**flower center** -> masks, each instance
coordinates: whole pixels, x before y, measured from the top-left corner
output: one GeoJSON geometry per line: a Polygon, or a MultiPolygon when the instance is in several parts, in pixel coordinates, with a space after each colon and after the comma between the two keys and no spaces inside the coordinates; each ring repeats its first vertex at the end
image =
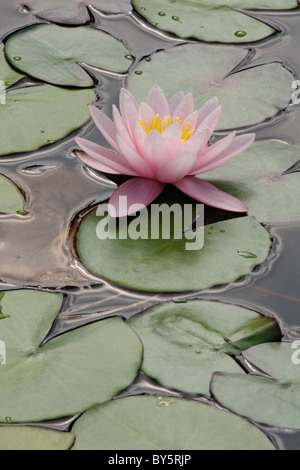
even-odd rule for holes
{"type": "MultiPolygon", "coordinates": [[[[166,116],[163,118],[160,117],[158,113],[152,117],[151,124],[147,121],[144,122],[141,118],[139,121],[147,135],[151,130],[157,130],[158,132],[162,133],[172,124],[176,122],[181,125],[182,121],[178,117],[173,120],[172,121],[170,116],[166,116]]],[[[187,122],[185,126],[182,128],[182,132],[181,141],[184,142],[189,139],[193,135],[194,129],[189,130],[190,122],[187,122]]]]}

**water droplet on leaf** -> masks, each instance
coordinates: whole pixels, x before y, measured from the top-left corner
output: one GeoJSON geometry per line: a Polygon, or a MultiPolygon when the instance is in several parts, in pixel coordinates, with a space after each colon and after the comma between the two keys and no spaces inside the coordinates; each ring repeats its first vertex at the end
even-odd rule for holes
{"type": "Polygon", "coordinates": [[[22,59],[22,57],[18,56],[16,56],[12,59],[16,61],[21,61],[22,59]]]}
{"type": "Polygon", "coordinates": [[[159,11],[158,14],[160,16],[166,16],[166,13],[162,11],[159,11]]]}
{"type": "Polygon", "coordinates": [[[240,37],[241,38],[246,36],[247,34],[247,32],[243,31],[236,31],[235,34],[236,37],[240,37]]]}
{"type": "Polygon", "coordinates": [[[134,72],[136,73],[134,74],[138,75],[142,75],[144,73],[142,71],[138,70],[134,72]]]}

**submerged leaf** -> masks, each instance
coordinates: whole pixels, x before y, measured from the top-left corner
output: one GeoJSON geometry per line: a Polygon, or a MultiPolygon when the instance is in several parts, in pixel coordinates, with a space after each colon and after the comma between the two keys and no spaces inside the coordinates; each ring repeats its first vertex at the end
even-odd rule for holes
{"type": "Polygon", "coordinates": [[[233,43],[250,42],[257,41],[269,36],[275,32],[272,27],[248,15],[246,10],[263,10],[267,9],[274,10],[294,9],[298,7],[297,0],[177,0],[151,0],[151,2],[145,2],[145,0],[132,0],[133,5],[137,11],[151,23],[163,30],[173,33],[182,38],[195,38],[202,41],[213,42],[233,43]]]}
{"type": "Polygon", "coordinates": [[[164,397],[145,397],[139,396],[114,400],[103,405],[95,407],[85,413],[76,422],[73,430],[76,434],[76,441],[72,450],[202,450],[274,450],[273,446],[267,437],[257,428],[242,418],[208,405],[194,401],[164,397]]]}
{"type": "Polygon", "coordinates": [[[274,319],[265,317],[247,309],[214,301],[205,301],[193,300],[185,303],[168,302],[150,309],[144,313],[133,317],[128,322],[140,337],[144,346],[144,361],[142,367],[143,371],[163,385],[185,392],[209,395],[209,384],[214,371],[238,372],[243,372],[233,357],[240,355],[241,351],[259,343],[280,340],[281,336],[280,328],[274,319]]]}
{"type": "Polygon", "coordinates": [[[2,300],[3,313],[11,316],[1,321],[1,340],[6,344],[6,364],[0,365],[1,398],[0,403],[0,421],[5,422],[8,416],[13,423],[38,421],[77,414],[98,403],[109,400],[132,382],[136,375],[141,363],[142,347],[139,339],[132,329],[127,326],[121,318],[111,318],[67,332],[43,342],[62,304],[63,295],[29,290],[7,291],[2,300]]]}
{"type": "Polygon", "coordinates": [[[188,240],[184,237],[175,240],[171,235],[168,239],[131,239],[126,235],[126,239],[113,239],[110,235],[102,234],[103,226],[106,218],[97,216],[94,210],[82,221],[77,238],[77,249],[82,262],[88,270],[99,277],[112,282],[120,286],[138,290],[154,292],[179,292],[205,289],[214,286],[231,282],[246,274],[250,273],[254,267],[263,262],[268,254],[270,246],[270,239],[266,230],[251,217],[245,217],[219,222],[205,228],[203,249],[197,245],[197,233],[202,240],[202,227],[194,235],[194,240],[188,240]],[[256,258],[246,258],[239,256],[238,252],[246,250],[256,254],[256,258]],[[193,248],[190,243],[195,243],[193,248]]]}
{"type": "Polygon", "coordinates": [[[5,45],[5,54],[10,63],[23,72],[33,77],[55,85],[81,87],[94,87],[93,79],[80,64],[84,64],[114,72],[126,72],[131,62],[125,56],[129,53],[121,42],[103,31],[90,27],[66,27],[49,24],[40,24],[20,31],[10,36],[5,45]]]}
{"type": "Polygon", "coordinates": [[[279,343],[258,345],[248,350],[243,353],[244,358],[268,376],[260,376],[259,373],[250,375],[228,374],[215,374],[212,381],[211,388],[212,393],[221,404],[227,408],[256,422],[283,428],[300,429],[300,394],[299,355],[299,342],[294,343],[279,343]]]}
{"type": "Polygon", "coordinates": [[[65,24],[76,25],[89,23],[91,19],[87,7],[90,5],[106,13],[127,13],[132,10],[131,1],[127,0],[62,0],[26,0],[23,4],[27,7],[37,16],[60,24],[65,24]]]}
{"type": "Polygon", "coordinates": [[[248,49],[234,47],[202,44],[184,44],[160,51],[151,56],[151,61],[144,59],[130,72],[127,81],[127,87],[139,101],[144,101],[149,90],[154,84],[158,84],[165,93],[168,99],[179,90],[185,93],[191,92],[195,98],[195,109],[200,108],[207,100],[216,96],[222,106],[222,116],[217,130],[236,129],[260,123],[276,115],[290,104],[293,76],[286,68],[279,63],[270,63],[253,67],[249,64],[248,49]],[[243,64],[243,70],[236,72],[232,71],[243,64]]]}

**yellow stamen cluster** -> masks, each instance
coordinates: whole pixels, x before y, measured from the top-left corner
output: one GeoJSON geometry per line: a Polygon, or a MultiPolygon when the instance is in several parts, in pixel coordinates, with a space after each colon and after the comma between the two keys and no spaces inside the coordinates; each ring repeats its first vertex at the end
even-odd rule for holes
{"type": "MultiPolygon", "coordinates": [[[[161,133],[162,133],[172,124],[176,122],[180,124],[183,122],[177,117],[172,121],[170,116],[166,116],[162,119],[157,113],[154,117],[153,115],[150,125],[148,121],[144,122],[141,118],[139,121],[144,130],[148,135],[151,130],[156,130],[161,133]]],[[[181,141],[184,142],[189,139],[192,135],[195,129],[188,130],[190,123],[189,121],[182,130],[182,134],[181,141]]]]}

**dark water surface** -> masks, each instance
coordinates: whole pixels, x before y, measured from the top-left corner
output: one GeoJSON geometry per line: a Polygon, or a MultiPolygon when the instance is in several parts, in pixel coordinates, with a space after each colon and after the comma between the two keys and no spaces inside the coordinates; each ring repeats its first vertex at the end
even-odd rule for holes
{"type": "MultiPolygon", "coordinates": [[[[88,206],[107,199],[115,187],[114,183],[85,170],[74,154],[74,134],[56,144],[48,146],[38,151],[0,159],[0,173],[10,177],[23,191],[26,197],[26,215],[0,215],[0,286],[2,290],[26,287],[59,290],[66,294],[63,308],[48,337],[97,319],[118,314],[127,318],[163,300],[185,297],[212,299],[235,303],[275,317],[279,321],[286,339],[300,339],[300,260],[299,237],[300,223],[278,224],[269,227],[276,240],[275,249],[268,264],[260,268],[256,273],[230,285],[187,296],[157,295],[130,292],[113,287],[90,275],[82,266],[75,256],[73,242],[80,217],[88,206]]],[[[295,79],[300,79],[300,9],[283,13],[252,14],[273,24],[282,32],[262,42],[246,45],[255,51],[252,65],[273,61],[280,61],[294,73],[295,79]]],[[[97,14],[92,10],[97,26],[124,40],[131,53],[137,60],[159,49],[171,47],[180,41],[156,32],[132,15],[111,17],[97,14]]],[[[300,146],[300,106],[291,106],[288,111],[261,125],[248,128],[245,132],[256,132],[258,140],[273,139],[282,140],[300,146]]],[[[2,39],[16,30],[33,24],[33,18],[23,10],[15,0],[0,0],[0,35],[2,39]]],[[[98,81],[96,89],[103,110],[110,116],[112,103],[117,104],[120,89],[124,84],[125,76],[114,74],[104,74],[94,69],[89,69],[98,81]]],[[[262,428],[272,437],[279,449],[300,449],[300,432],[262,428]]],[[[163,389],[141,374],[126,393],[163,393],[176,395],[176,392],[163,389]]],[[[80,134],[101,144],[106,143],[90,121],[82,130],[80,134]]],[[[72,419],[55,422],[56,427],[67,428],[72,419]]]]}

